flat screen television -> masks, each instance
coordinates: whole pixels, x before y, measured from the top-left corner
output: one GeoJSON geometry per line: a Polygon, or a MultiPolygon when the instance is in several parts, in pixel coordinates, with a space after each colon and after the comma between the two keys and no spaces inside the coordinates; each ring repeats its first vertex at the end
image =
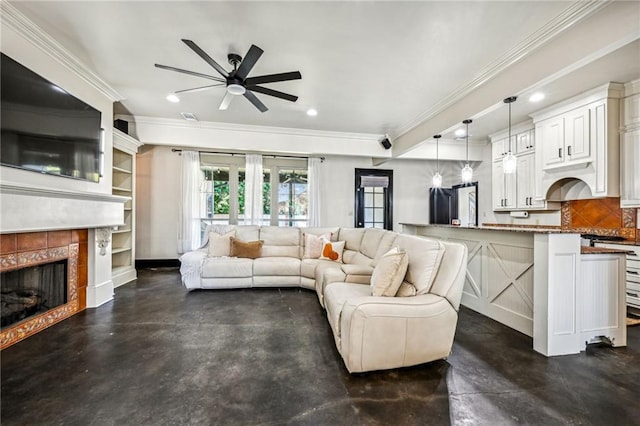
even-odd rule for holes
{"type": "Polygon", "coordinates": [[[0,149],[0,164],[37,172],[78,179],[99,182],[101,175],[103,148],[101,121],[101,112],[75,97],[56,85],[22,65],[1,52],[0,77],[1,82],[0,93],[0,128],[1,132],[0,149]]]}

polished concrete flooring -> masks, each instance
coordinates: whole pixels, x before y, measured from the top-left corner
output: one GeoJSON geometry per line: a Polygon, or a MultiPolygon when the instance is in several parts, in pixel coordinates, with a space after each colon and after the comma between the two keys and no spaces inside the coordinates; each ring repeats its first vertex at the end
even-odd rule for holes
{"type": "Polygon", "coordinates": [[[410,368],[350,376],[336,350],[329,326],[313,292],[296,289],[265,289],[186,292],[180,285],[177,270],[140,270],[138,281],[116,289],[115,301],[77,315],[1,352],[1,425],[269,425],[292,424],[325,425],[489,425],[531,424],[640,425],[640,327],[630,327],[628,348],[591,347],[581,354],[548,359],[534,352],[531,339],[467,309],[462,308],[452,355],[448,359],[410,368]]]}

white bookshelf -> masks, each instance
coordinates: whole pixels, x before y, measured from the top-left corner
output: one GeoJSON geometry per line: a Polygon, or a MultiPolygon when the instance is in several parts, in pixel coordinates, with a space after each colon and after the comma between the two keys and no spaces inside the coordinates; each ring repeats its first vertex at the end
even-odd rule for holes
{"type": "Polygon", "coordinates": [[[114,128],[113,135],[112,194],[131,198],[124,204],[124,224],[118,227],[118,229],[112,232],[112,280],[115,288],[138,278],[135,266],[135,170],[136,164],[135,157],[138,149],[142,144],[134,138],[114,128]]]}

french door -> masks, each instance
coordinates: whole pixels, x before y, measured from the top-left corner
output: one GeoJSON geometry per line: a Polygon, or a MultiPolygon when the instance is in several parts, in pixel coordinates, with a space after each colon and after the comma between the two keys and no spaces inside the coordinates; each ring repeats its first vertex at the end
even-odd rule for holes
{"type": "Polygon", "coordinates": [[[391,230],[393,229],[393,220],[392,216],[393,206],[393,170],[365,169],[355,169],[355,227],[364,228],[370,227],[391,230]]]}

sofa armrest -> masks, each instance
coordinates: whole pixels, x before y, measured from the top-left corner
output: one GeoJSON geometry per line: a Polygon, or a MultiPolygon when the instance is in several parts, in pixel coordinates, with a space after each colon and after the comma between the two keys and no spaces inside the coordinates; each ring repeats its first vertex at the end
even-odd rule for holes
{"type": "Polygon", "coordinates": [[[185,287],[190,290],[198,288],[202,288],[201,281],[201,275],[203,263],[207,257],[208,253],[207,249],[200,249],[185,253],[179,258],[181,263],[180,270],[182,282],[185,287]]]}
{"type": "Polygon", "coordinates": [[[340,267],[345,275],[344,282],[356,283],[361,284],[370,284],[371,277],[374,269],[373,267],[368,265],[349,264],[345,264],[340,267]]]}
{"type": "Polygon", "coordinates": [[[371,371],[415,365],[447,357],[450,353],[457,323],[457,312],[445,298],[432,294],[410,297],[383,297],[365,296],[348,299],[343,305],[340,321],[340,351],[350,372],[371,371]]]}

